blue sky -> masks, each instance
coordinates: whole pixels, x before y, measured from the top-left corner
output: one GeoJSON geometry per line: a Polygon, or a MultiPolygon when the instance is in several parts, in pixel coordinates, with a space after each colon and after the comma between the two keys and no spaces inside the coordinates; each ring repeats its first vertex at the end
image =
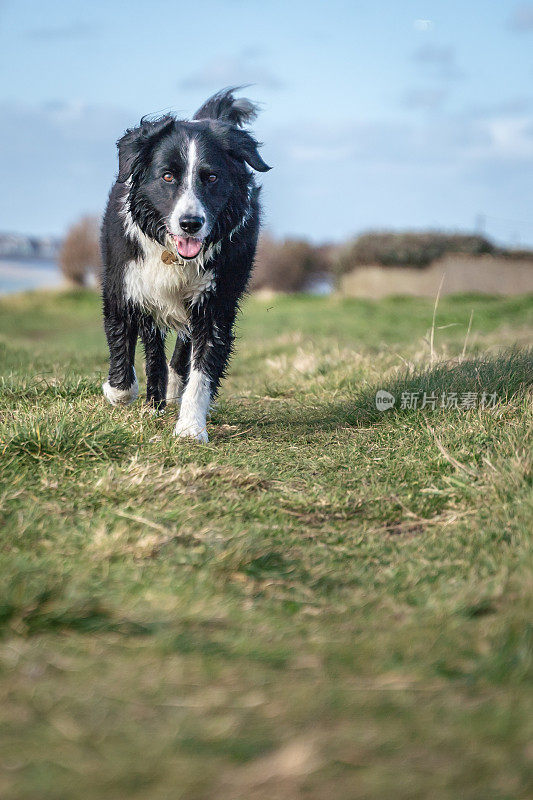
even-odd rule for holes
{"type": "Polygon", "coordinates": [[[115,140],[143,114],[170,110],[190,116],[210,93],[228,84],[253,83],[246,93],[263,104],[256,128],[265,158],[275,168],[262,179],[265,189],[265,225],[277,235],[303,235],[317,241],[338,240],[370,228],[438,228],[466,230],[479,226],[502,243],[533,246],[533,3],[480,0],[306,0],[240,0],[180,2],[166,0],[118,1],[4,0],[0,4],[0,60],[3,79],[0,91],[0,230],[59,234],[82,213],[102,211],[116,168],[115,140]]]}

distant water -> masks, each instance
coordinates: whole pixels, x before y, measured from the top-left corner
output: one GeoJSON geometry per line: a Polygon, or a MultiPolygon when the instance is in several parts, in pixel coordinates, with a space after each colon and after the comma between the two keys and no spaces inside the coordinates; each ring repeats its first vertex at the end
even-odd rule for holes
{"type": "Polygon", "coordinates": [[[335,283],[333,276],[325,273],[314,275],[305,285],[302,290],[304,293],[321,296],[325,296],[330,294],[334,291],[335,283]]]}
{"type": "MultiPolygon", "coordinates": [[[[57,263],[53,261],[34,259],[6,259],[0,258],[0,295],[41,288],[56,288],[62,285],[62,277],[57,263]]],[[[317,295],[328,295],[334,290],[334,282],[332,277],[326,274],[314,275],[303,289],[305,293],[317,295]]],[[[89,280],[89,285],[94,285],[94,281],[89,280]]]]}
{"type": "Polygon", "coordinates": [[[23,259],[0,259],[0,294],[7,294],[26,290],[42,288],[53,288],[61,285],[62,279],[58,266],[54,261],[23,259]]]}

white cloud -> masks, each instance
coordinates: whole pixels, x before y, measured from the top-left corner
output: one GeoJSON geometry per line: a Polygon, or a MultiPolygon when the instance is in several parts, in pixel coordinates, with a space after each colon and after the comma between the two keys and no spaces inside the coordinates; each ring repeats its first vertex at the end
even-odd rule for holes
{"type": "Polygon", "coordinates": [[[51,102],[44,104],[0,103],[0,173],[3,185],[9,188],[0,195],[0,216],[3,228],[16,230],[22,228],[37,233],[62,233],[66,225],[78,216],[87,212],[100,213],[103,209],[109,189],[116,173],[117,161],[115,142],[126,129],[137,121],[130,112],[118,107],[75,103],[51,102]]]}
{"type": "Polygon", "coordinates": [[[424,87],[422,88],[415,88],[406,92],[403,99],[403,105],[408,108],[415,109],[419,108],[429,110],[439,108],[443,105],[447,98],[449,93],[448,89],[441,87],[424,87]]]}
{"type": "Polygon", "coordinates": [[[431,74],[434,78],[441,80],[451,80],[463,77],[463,74],[456,64],[456,55],[453,47],[448,45],[426,44],[417,49],[413,54],[413,58],[420,68],[425,70],[431,74]]]}
{"type": "Polygon", "coordinates": [[[423,32],[427,32],[435,27],[434,21],[427,19],[415,19],[413,23],[413,27],[417,30],[423,32]]]}
{"type": "Polygon", "coordinates": [[[350,144],[342,145],[336,145],[320,144],[319,143],[312,145],[301,144],[289,145],[288,150],[289,156],[297,161],[308,162],[323,162],[344,160],[354,155],[354,146],[350,144]]]}
{"type": "Polygon", "coordinates": [[[261,52],[248,48],[239,55],[219,55],[212,58],[196,71],[181,79],[179,83],[180,87],[187,90],[196,89],[216,90],[231,85],[239,85],[256,84],[262,88],[274,90],[282,87],[282,82],[264,63],[261,52]]]}
{"type": "Polygon", "coordinates": [[[504,117],[491,118],[486,124],[490,139],[490,154],[494,157],[516,160],[527,158],[533,158],[533,121],[531,117],[504,117]]]}
{"type": "Polygon", "coordinates": [[[509,26],[513,31],[521,33],[533,31],[533,4],[529,3],[525,3],[515,7],[512,12],[509,21],[509,26]]]}
{"type": "Polygon", "coordinates": [[[37,40],[55,42],[59,40],[75,40],[95,37],[99,34],[99,30],[95,24],[88,23],[81,21],[75,21],[57,26],[48,26],[32,29],[27,33],[28,37],[37,40]]]}

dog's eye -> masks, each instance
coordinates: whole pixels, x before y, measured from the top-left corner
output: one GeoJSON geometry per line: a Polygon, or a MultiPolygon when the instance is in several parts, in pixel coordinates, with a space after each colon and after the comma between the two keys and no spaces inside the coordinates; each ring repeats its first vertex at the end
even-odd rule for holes
{"type": "Polygon", "coordinates": [[[173,181],[174,179],[173,173],[167,172],[165,173],[164,173],[162,177],[164,181],[169,183],[173,181]]]}
{"type": "Polygon", "coordinates": [[[208,183],[213,183],[217,181],[218,180],[218,176],[216,174],[212,173],[208,174],[206,179],[208,183]]]}

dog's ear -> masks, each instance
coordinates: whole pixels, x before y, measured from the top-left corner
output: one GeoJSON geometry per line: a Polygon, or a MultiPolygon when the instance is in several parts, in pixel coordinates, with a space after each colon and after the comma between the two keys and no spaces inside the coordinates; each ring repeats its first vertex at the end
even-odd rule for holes
{"type": "Polygon", "coordinates": [[[210,122],[210,130],[216,137],[220,144],[230,157],[241,163],[245,162],[256,171],[265,172],[271,169],[259,155],[258,148],[260,145],[251,134],[232,125],[224,122],[210,122]]]}
{"type": "Polygon", "coordinates": [[[193,117],[194,120],[211,120],[211,129],[217,132],[225,148],[234,159],[248,163],[255,171],[265,172],[271,169],[260,156],[258,150],[259,144],[250,133],[241,129],[242,127],[257,117],[257,106],[247,99],[234,97],[234,92],[243,87],[233,87],[221,91],[209,98],[193,117]]]}
{"type": "Polygon", "coordinates": [[[223,90],[217,93],[207,100],[195,114],[193,120],[202,120],[206,119],[219,120],[230,123],[241,128],[255,119],[258,112],[258,107],[247,98],[235,98],[233,93],[238,90],[245,87],[233,87],[223,90]]]}
{"type": "Polygon", "coordinates": [[[233,128],[229,132],[229,152],[232,157],[238,160],[245,162],[256,171],[263,172],[268,172],[271,168],[261,157],[258,151],[260,145],[251,134],[242,130],[233,128]]]}
{"type": "Polygon", "coordinates": [[[141,154],[145,153],[157,140],[174,122],[174,118],[170,116],[166,116],[158,120],[150,121],[142,119],[140,125],[136,128],[127,130],[125,134],[118,140],[117,144],[119,159],[119,170],[117,180],[120,183],[125,182],[132,174],[136,161],[141,154]]]}

